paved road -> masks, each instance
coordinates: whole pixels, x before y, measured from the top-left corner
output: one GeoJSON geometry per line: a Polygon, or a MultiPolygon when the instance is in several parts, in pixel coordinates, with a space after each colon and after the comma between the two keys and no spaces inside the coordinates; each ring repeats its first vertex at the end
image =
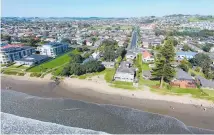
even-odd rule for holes
{"type": "Polygon", "coordinates": [[[130,46],[131,51],[132,50],[136,48],[137,48],[137,34],[136,29],[134,32],[133,30],[132,38],[130,46]]]}

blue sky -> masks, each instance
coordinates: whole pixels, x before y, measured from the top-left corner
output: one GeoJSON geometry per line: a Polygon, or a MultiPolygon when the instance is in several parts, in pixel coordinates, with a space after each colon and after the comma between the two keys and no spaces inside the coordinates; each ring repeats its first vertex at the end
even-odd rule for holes
{"type": "Polygon", "coordinates": [[[97,17],[134,17],[155,15],[156,16],[161,16],[171,14],[179,14],[177,13],[186,14],[195,14],[210,15],[214,15],[214,0],[2,0],[2,16],[7,16],[30,17],[36,17],[34,16],[41,17],[92,17],[90,16],[97,17]]]}

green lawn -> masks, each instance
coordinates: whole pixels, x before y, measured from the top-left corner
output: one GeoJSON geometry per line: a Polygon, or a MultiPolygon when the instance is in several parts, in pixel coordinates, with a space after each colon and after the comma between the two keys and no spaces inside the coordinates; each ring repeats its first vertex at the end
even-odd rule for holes
{"type": "Polygon", "coordinates": [[[107,69],[104,70],[100,72],[90,73],[89,73],[82,75],[77,78],[82,79],[90,78],[94,76],[106,74],[106,72],[109,70],[107,69]]]}
{"type": "Polygon", "coordinates": [[[134,87],[132,82],[127,82],[119,81],[116,81],[112,82],[110,86],[112,87],[125,89],[130,90],[136,90],[136,88],[134,87]]]}
{"type": "Polygon", "coordinates": [[[70,56],[68,55],[72,52],[67,52],[67,53],[60,56],[50,61],[44,63],[40,65],[34,67],[28,70],[30,72],[44,72],[48,70],[49,69],[56,68],[54,67],[62,66],[64,64],[68,63],[70,60],[70,56]]]}
{"type": "Polygon", "coordinates": [[[106,77],[104,77],[106,81],[107,82],[111,82],[113,80],[114,76],[116,70],[114,69],[106,69],[105,73],[106,71],[105,76],[106,77]]]}
{"type": "Polygon", "coordinates": [[[81,52],[80,52],[75,49],[70,52],[73,54],[81,54],[81,52]]]}
{"type": "Polygon", "coordinates": [[[202,90],[209,95],[209,96],[214,97],[214,90],[202,90]]]}
{"type": "Polygon", "coordinates": [[[161,89],[155,88],[151,88],[151,91],[154,92],[165,95],[188,95],[188,94],[192,95],[192,97],[201,99],[205,99],[214,101],[214,92],[210,90],[202,90],[195,88],[196,89],[184,88],[179,88],[173,87],[169,90],[165,88],[161,89]]]}
{"type": "Polygon", "coordinates": [[[143,63],[142,66],[142,70],[150,70],[149,65],[150,64],[143,63]]]}
{"type": "Polygon", "coordinates": [[[160,84],[160,82],[155,80],[150,80],[140,79],[139,82],[140,85],[155,86],[160,84]]]}

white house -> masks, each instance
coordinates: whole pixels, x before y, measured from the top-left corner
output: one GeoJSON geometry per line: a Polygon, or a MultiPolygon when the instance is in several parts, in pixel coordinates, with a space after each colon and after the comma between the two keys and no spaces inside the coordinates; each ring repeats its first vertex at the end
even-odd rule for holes
{"type": "Polygon", "coordinates": [[[55,42],[51,42],[51,43],[46,44],[39,47],[37,49],[40,53],[42,55],[46,55],[50,57],[56,57],[56,56],[65,52],[68,50],[68,44],[59,43],[55,42]]]}
{"type": "Polygon", "coordinates": [[[129,50],[126,54],[126,59],[128,59],[132,60],[136,58],[136,54],[130,51],[129,50]]]}
{"type": "Polygon", "coordinates": [[[154,56],[153,58],[152,54],[150,54],[146,49],[145,52],[144,50],[142,54],[143,60],[143,62],[147,63],[148,62],[154,62],[154,56]]]}
{"type": "Polygon", "coordinates": [[[88,46],[92,46],[93,44],[93,42],[88,40],[86,42],[87,47],[88,46]]]}
{"type": "Polygon", "coordinates": [[[135,69],[131,67],[131,63],[130,63],[127,61],[122,61],[120,65],[116,72],[115,77],[114,75],[114,80],[118,81],[133,82],[135,77],[135,69]]]}
{"type": "Polygon", "coordinates": [[[124,41],[119,41],[118,44],[119,47],[123,47],[124,45],[124,41]]]}
{"type": "Polygon", "coordinates": [[[100,57],[100,53],[98,52],[94,52],[92,55],[93,59],[99,59],[100,57]]]}

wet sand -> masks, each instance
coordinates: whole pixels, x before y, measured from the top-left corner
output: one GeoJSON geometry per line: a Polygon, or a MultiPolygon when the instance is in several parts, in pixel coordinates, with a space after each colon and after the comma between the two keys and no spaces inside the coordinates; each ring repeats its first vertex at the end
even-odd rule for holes
{"type": "Polygon", "coordinates": [[[60,86],[55,85],[55,83],[50,81],[29,81],[19,80],[14,78],[2,76],[1,81],[1,88],[4,89],[9,85],[13,90],[25,93],[36,96],[54,98],[71,98],[76,100],[80,100],[90,102],[102,104],[110,104],[124,106],[150,112],[162,114],[171,116],[176,118],[180,120],[186,124],[186,125],[209,129],[214,129],[214,108],[208,108],[204,112],[203,107],[192,105],[182,104],[164,101],[151,100],[145,99],[140,99],[125,97],[119,95],[105,94],[101,93],[88,89],[70,87],[68,88],[60,86]]]}

